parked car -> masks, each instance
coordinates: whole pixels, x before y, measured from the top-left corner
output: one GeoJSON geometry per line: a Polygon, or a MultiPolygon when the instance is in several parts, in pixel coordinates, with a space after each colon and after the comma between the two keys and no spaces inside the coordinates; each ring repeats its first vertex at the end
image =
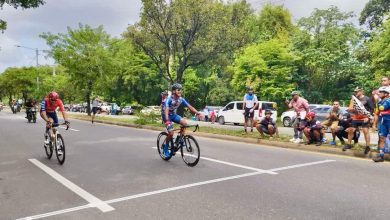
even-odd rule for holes
{"type": "MultiPolygon", "coordinates": [[[[280,117],[282,123],[284,127],[291,127],[293,122],[295,119],[296,114],[293,108],[282,113],[282,115],[280,117]]],[[[310,111],[316,108],[323,107],[330,107],[329,105],[317,104],[309,104],[309,109],[310,111]]]]}
{"type": "MultiPolygon", "coordinates": [[[[229,103],[218,112],[217,119],[219,123],[219,124],[232,123],[236,125],[243,123],[244,119],[244,117],[243,112],[244,114],[243,105],[243,101],[234,101],[229,103]]],[[[264,115],[266,109],[271,109],[272,113],[272,117],[276,122],[277,118],[276,104],[275,102],[263,101],[259,101],[259,104],[254,113],[255,114],[254,119],[257,120],[261,120],[261,118],[265,116],[264,115]],[[259,111],[259,107],[261,107],[261,112],[259,111]]]]}
{"type": "Polygon", "coordinates": [[[73,105],[70,109],[70,111],[75,112],[86,112],[86,108],[81,104],[77,104],[73,105]]]}
{"type": "Polygon", "coordinates": [[[121,111],[121,108],[115,103],[110,103],[111,107],[110,114],[114,115],[118,115],[121,111]]]}
{"type": "Polygon", "coordinates": [[[141,113],[144,114],[150,114],[152,113],[157,114],[161,114],[161,107],[159,106],[146,106],[145,108],[141,110],[141,113]]]}
{"type": "Polygon", "coordinates": [[[130,106],[125,106],[122,110],[122,114],[126,115],[130,115],[134,114],[134,109],[130,106]]]}
{"type": "Polygon", "coordinates": [[[107,103],[101,103],[99,107],[100,107],[101,111],[101,113],[104,113],[109,114],[111,111],[111,105],[110,105],[107,103]]]}

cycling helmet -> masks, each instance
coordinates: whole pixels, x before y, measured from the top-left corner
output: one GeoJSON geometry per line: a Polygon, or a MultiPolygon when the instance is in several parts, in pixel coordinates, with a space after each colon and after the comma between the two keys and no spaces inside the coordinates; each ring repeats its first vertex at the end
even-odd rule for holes
{"type": "Polygon", "coordinates": [[[315,116],[315,112],[308,112],[306,115],[306,117],[314,118],[315,116]]]}
{"type": "Polygon", "coordinates": [[[272,111],[270,109],[266,109],[265,111],[265,115],[270,114],[272,115],[272,111]]]}
{"type": "Polygon", "coordinates": [[[383,86],[379,88],[379,92],[384,92],[390,94],[390,88],[386,86],[383,86]]]}
{"type": "Polygon", "coordinates": [[[166,91],[164,91],[162,92],[161,93],[162,96],[167,96],[168,94],[168,92],[166,91]]]}
{"type": "Polygon", "coordinates": [[[253,91],[253,87],[249,86],[247,87],[247,91],[253,91]]]}
{"type": "Polygon", "coordinates": [[[173,90],[180,89],[178,90],[182,89],[182,85],[178,83],[174,83],[171,88],[171,90],[173,90]]]}
{"type": "Polygon", "coordinates": [[[54,101],[56,101],[58,98],[58,94],[54,91],[53,91],[49,93],[49,98],[54,101]]]}

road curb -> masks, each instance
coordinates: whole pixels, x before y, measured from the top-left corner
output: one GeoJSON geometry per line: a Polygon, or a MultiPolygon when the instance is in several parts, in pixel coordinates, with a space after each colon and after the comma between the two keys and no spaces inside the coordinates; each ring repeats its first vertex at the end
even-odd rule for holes
{"type": "MultiPolygon", "coordinates": [[[[298,144],[287,142],[273,141],[261,139],[245,137],[246,136],[240,137],[209,133],[200,132],[196,132],[196,136],[224,140],[228,141],[232,141],[244,143],[257,144],[264,145],[281,148],[291,149],[322,153],[351,157],[355,157],[367,159],[371,159],[378,154],[371,151],[369,154],[365,155],[363,151],[359,150],[354,150],[342,151],[341,147],[338,148],[321,145],[322,146],[306,145],[298,144]]],[[[141,129],[158,131],[162,131],[162,128],[155,127],[146,125],[139,125],[131,124],[123,122],[115,122],[96,119],[94,122],[99,123],[120,126],[141,129]]],[[[91,121],[86,119],[77,117],[73,117],[70,115],[71,118],[84,121],[91,121]]],[[[385,156],[386,161],[390,161],[389,155],[385,156]]]]}

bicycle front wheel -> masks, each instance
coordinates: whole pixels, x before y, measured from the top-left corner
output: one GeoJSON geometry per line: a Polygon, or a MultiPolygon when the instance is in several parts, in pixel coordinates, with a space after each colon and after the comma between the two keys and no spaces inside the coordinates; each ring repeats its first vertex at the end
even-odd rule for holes
{"type": "Polygon", "coordinates": [[[189,135],[184,138],[184,142],[181,148],[181,155],[183,160],[187,165],[191,167],[195,166],[199,162],[200,154],[200,149],[198,144],[196,140],[193,136],[189,135]]]}
{"type": "Polygon", "coordinates": [[[48,145],[46,145],[44,144],[45,151],[48,159],[51,159],[53,152],[53,143],[50,141],[48,145]]]}
{"type": "Polygon", "coordinates": [[[59,134],[57,134],[57,143],[55,143],[56,156],[58,161],[61,165],[64,163],[65,159],[65,144],[63,139],[61,135],[59,134]]]}

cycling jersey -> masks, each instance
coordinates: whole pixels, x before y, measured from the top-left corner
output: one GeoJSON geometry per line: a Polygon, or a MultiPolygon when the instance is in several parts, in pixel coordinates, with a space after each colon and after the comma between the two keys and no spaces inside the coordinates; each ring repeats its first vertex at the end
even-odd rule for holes
{"type": "Polygon", "coordinates": [[[247,108],[252,108],[257,104],[258,100],[256,95],[254,94],[246,94],[244,97],[243,101],[244,101],[246,109],[247,108]]]}
{"type": "Polygon", "coordinates": [[[65,111],[64,106],[61,100],[59,99],[58,99],[52,104],[49,99],[50,98],[46,97],[42,100],[41,104],[41,108],[40,111],[46,111],[48,113],[54,113],[57,108],[58,107],[61,112],[63,112],[65,111]]]}
{"type": "Polygon", "coordinates": [[[172,95],[168,97],[165,102],[165,108],[169,109],[169,116],[176,115],[177,109],[179,106],[183,104],[185,107],[189,107],[189,103],[182,97],[177,97],[173,95],[172,95]]]}

